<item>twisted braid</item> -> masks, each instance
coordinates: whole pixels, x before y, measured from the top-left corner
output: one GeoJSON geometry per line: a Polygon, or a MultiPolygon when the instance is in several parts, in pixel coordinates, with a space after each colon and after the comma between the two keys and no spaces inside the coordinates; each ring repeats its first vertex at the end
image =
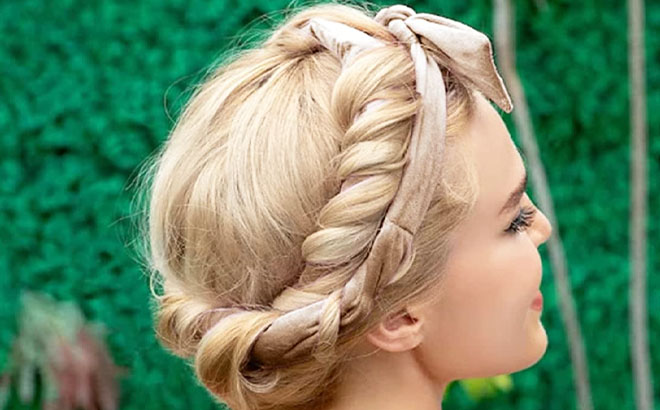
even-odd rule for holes
{"type": "MultiPolygon", "coordinates": [[[[367,258],[343,287],[334,291],[325,299],[288,312],[264,328],[255,342],[252,356],[263,364],[277,364],[292,361],[320,347],[331,350],[341,328],[358,321],[370,312],[374,298],[381,288],[393,283],[407,273],[414,259],[413,238],[431,201],[433,182],[439,179],[443,154],[446,123],[445,88],[442,75],[435,60],[427,56],[418,39],[413,19],[415,12],[407,6],[395,6],[381,10],[374,19],[386,26],[399,42],[409,47],[416,74],[416,87],[422,101],[422,108],[416,117],[406,161],[406,166],[398,180],[397,193],[390,189],[382,199],[360,197],[369,191],[356,188],[341,193],[330,201],[321,214],[321,230],[311,235],[303,245],[303,255],[308,263],[323,262],[315,259],[314,246],[319,247],[319,243],[339,241],[333,225],[354,225],[356,236],[370,231],[355,224],[363,217],[367,220],[381,215],[386,208],[387,213],[370,250],[367,258]],[[364,204],[364,214],[353,213],[353,219],[342,218],[337,203],[364,204]],[[334,219],[325,215],[337,215],[334,219]]],[[[360,52],[383,45],[383,43],[354,28],[337,23],[317,19],[309,22],[304,28],[338,57],[346,70],[360,52]]],[[[336,107],[337,118],[355,118],[369,111],[363,108],[372,94],[354,95],[354,104],[344,107],[336,107]]],[[[482,34],[460,24],[450,24],[451,28],[464,30],[478,42],[477,52],[487,47],[489,68],[494,69],[489,40],[482,34]]],[[[371,141],[378,140],[378,130],[369,132],[366,118],[361,125],[359,119],[354,122],[361,133],[347,131],[347,140],[351,143],[362,138],[371,141]]],[[[372,186],[382,182],[392,189],[394,184],[386,184],[393,174],[390,168],[387,173],[370,176],[357,185],[372,186]]],[[[485,90],[492,95],[493,88],[506,109],[512,108],[505,90],[491,87],[485,90]]],[[[362,165],[352,164],[343,168],[343,176],[350,178],[362,165]]],[[[420,32],[428,32],[426,25],[429,21],[422,18],[420,32]]],[[[335,89],[338,94],[345,90],[339,80],[335,89]]],[[[498,74],[493,72],[499,86],[503,84],[498,74]]],[[[447,24],[447,19],[435,20],[447,24]]],[[[349,253],[348,245],[342,251],[349,253]]]]}
{"type": "MultiPolygon", "coordinates": [[[[314,352],[317,358],[331,357],[340,331],[370,313],[374,298],[379,289],[406,273],[411,265],[414,255],[411,232],[386,218],[378,231],[378,226],[394,197],[401,182],[407,142],[399,140],[404,133],[398,132],[393,135],[387,124],[374,123],[369,114],[402,106],[400,100],[388,107],[387,101],[391,96],[391,87],[371,87],[367,77],[364,86],[358,89],[349,86],[343,80],[363,71],[369,67],[350,67],[360,52],[385,45],[379,41],[358,30],[332,22],[319,19],[310,21],[303,29],[315,37],[341,60],[343,70],[334,87],[333,101],[351,101],[353,104],[332,104],[333,114],[340,124],[347,127],[342,143],[344,153],[339,164],[339,177],[345,182],[340,193],[331,199],[321,211],[319,217],[320,230],[309,236],[302,244],[303,257],[307,263],[316,264],[331,263],[339,259],[352,257],[373,241],[368,257],[346,284],[317,302],[289,311],[267,326],[255,341],[252,357],[262,364],[275,365],[293,361],[314,352]],[[367,163],[350,160],[362,157],[353,153],[366,149],[365,145],[385,154],[382,158],[374,157],[367,163]],[[335,255],[327,253],[328,244],[338,244],[335,255]],[[358,183],[349,185],[356,176],[365,177],[358,183]],[[345,241],[351,235],[358,240],[345,241]],[[341,210],[351,209],[350,213],[341,210]]],[[[391,117],[393,123],[409,122],[420,106],[411,101],[398,114],[391,117]]],[[[379,80],[388,76],[373,76],[379,80]]]]}

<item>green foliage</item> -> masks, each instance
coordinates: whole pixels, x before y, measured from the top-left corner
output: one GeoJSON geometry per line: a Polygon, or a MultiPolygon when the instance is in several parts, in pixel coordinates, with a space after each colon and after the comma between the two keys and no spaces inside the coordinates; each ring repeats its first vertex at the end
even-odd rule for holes
{"type": "Polygon", "coordinates": [[[506,374],[488,378],[470,379],[458,380],[460,384],[470,397],[476,401],[480,401],[484,399],[495,397],[499,392],[507,392],[513,389],[513,382],[511,376],[506,374]]]}
{"type": "MultiPolygon", "coordinates": [[[[109,346],[118,364],[131,370],[122,381],[121,409],[209,409],[217,407],[195,381],[189,366],[164,352],[155,340],[152,327],[148,283],[136,259],[130,222],[136,211],[129,206],[136,189],[131,185],[141,162],[163,142],[191,88],[214,62],[220,60],[232,46],[249,44],[260,36],[248,36],[246,26],[261,34],[289,1],[107,1],[62,0],[54,6],[42,0],[0,2],[0,95],[0,229],[3,245],[0,249],[0,364],[8,364],[11,341],[18,333],[19,289],[36,290],[79,303],[85,317],[107,324],[109,346]]],[[[626,17],[625,1],[526,0],[516,2],[517,64],[527,96],[558,217],[556,229],[564,241],[576,303],[586,340],[595,408],[603,410],[633,409],[627,318],[628,254],[628,109],[626,17]]],[[[545,247],[541,247],[545,277],[542,287],[546,304],[543,319],[550,340],[546,355],[535,367],[512,375],[514,389],[474,402],[465,389],[449,389],[445,408],[476,409],[563,410],[575,407],[573,375],[545,247]]],[[[651,347],[660,339],[658,256],[660,195],[660,138],[649,139],[649,278],[651,347]]],[[[646,4],[649,135],[657,136],[660,123],[651,115],[660,109],[660,36],[654,35],[660,28],[660,1],[646,4]]],[[[417,11],[441,14],[468,23],[492,36],[491,1],[408,1],[417,11]]],[[[660,349],[651,349],[652,369],[660,369],[660,349]]],[[[510,116],[504,116],[514,138],[518,138],[510,116]]]]}

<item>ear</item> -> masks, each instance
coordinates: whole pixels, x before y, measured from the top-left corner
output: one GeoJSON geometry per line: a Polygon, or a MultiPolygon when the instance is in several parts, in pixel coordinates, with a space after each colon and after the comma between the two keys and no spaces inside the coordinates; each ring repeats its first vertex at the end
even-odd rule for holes
{"type": "Polygon", "coordinates": [[[382,321],[366,334],[366,338],[370,343],[383,350],[391,352],[401,352],[411,350],[420,344],[423,340],[422,325],[423,321],[422,316],[412,313],[410,309],[403,309],[399,311],[388,315],[382,321]]]}

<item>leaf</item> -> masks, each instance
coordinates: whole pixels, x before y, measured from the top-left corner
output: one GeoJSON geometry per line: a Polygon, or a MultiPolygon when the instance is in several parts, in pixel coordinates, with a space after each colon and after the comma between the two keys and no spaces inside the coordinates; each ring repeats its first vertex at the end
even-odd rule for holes
{"type": "Polygon", "coordinates": [[[488,378],[467,379],[461,380],[459,382],[466,392],[473,400],[478,401],[495,396],[500,392],[507,392],[511,390],[513,386],[513,383],[510,375],[506,374],[488,378]]]}

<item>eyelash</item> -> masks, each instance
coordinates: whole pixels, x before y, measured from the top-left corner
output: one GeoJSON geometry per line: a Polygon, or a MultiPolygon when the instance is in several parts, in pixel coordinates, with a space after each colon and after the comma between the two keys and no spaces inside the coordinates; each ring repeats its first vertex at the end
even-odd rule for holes
{"type": "Polygon", "coordinates": [[[522,207],[518,214],[511,223],[509,227],[505,231],[506,233],[513,234],[526,230],[532,223],[536,212],[536,208],[534,207],[526,206],[522,207]]]}

